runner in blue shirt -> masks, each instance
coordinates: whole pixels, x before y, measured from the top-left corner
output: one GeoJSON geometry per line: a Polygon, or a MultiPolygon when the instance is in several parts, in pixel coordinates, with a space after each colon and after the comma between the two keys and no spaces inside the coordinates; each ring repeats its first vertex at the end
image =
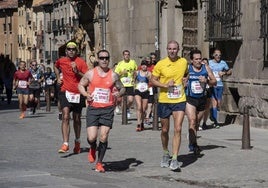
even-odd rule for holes
{"type": "Polygon", "coordinates": [[[231,75],[232,73],[232,71],[224,60],[221,60],[221,52],[219,49],[215,49],[213,53],[213,59],[209,60],[209,65],[217,81],[217,85],[212,88],[212,93],[211,100],[212,104],[211,113],[212,120],[213,118],[215,128],[219,128],[219,125],[217,119],[218,110],[220,109],[221,105],[222,98],[223,92],[223,84],[222,79],[224,75],[231,75]]]}

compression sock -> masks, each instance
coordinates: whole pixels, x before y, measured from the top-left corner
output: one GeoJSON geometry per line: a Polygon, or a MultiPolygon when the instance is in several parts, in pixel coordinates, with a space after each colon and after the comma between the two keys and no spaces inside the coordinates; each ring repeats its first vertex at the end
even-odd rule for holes
{"type": "Polygon", "coordinates": [[[174,154],[173,153],[172,160],[177,160],[177,156],[178,155],[174,154]]]}
{"type": "Polygon", "coordinates": [[[167,150],[163,150],[164,155],[169,155],[169,151],[167,150]]]}
{"type": "Polygon", "coordinates": [[[102,143],[104,142],[99,142],[98,153],[98,161],[101,162],[102,162],[103,159],[107,148],[108,142],[102,143]]]}
{"type": "Polygon", "coordinates": [[[95,149],[97,148],[96,139],[94,142],[90,142],[87,138],[87,141],[90,146],[90,148],[95,149]]]}
{"type": "Polygon", "coordinates": [[[212,117],[215,123],[216,121],[217,123],[217,107],[213,107],[212,110],[212,117]]]}

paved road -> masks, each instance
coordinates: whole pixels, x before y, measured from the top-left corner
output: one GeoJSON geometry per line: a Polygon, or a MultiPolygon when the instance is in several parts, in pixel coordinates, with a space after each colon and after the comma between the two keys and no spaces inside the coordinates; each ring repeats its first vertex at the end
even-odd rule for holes
{"type": "MultiPolygon", "coordinates": [[[[140,132],[135,132],[136,121],[133,113],[128,125],[121,125],[121,117],[116,114],[114,125],[110,135],[109,146],[104,159],[107,173],[98,173],[93,170],[94,165],[87,163],[87,157],[88,145],[86,141],[85,120],[83,115],[82,144],[82,153],[77,155],[71,153],[59,155],[57,151],[61,144],[61,136],[60,123],[57,119],[57,108],[53,106],[51,112],[45,112],[43,106],[34,116],[28,116],[22,120],[18,119],[19,113],[15,102],[8,106],[1,101],[0,106],[0,188],[30,187],[55,188],[59,187],[76,188],[142,188],[164,188],[168,187],[197,188],[203,187],[214,188],[231,188],[242,187],[253,188],[268,187],[268,130],[263,129],[251,128],[251,150],[241,150],[242,126],[232,124],[216,129],[211,129],[198,132],[199,137],[198,141],[203,151],[199,158],[188,152],[187,144],[187,121],[184,122],[181,147],[178,159],[182,164],[180,172],[173,172],[165,168],[160,168],[160,161],[162,153],[160,138],[160,131],[147,130],[140,132]]],[[[72,129],[70,139],[74,138],[72,129]]],[[[74,144],[71,142],[71,149],[74,144]]]]}

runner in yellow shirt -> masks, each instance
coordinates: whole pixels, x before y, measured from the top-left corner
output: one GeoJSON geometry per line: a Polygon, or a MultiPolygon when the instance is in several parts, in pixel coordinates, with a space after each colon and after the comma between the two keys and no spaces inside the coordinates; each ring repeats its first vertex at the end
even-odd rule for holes
{"type": "Polygon", "coordinates": [[[161,137],[162,145],[164,153],[161,162],[160,167],[170,167],[171,171],[172,170],[180,171],[180,167],[177,158],[179,151],[181,139],[181,135],[182,123],[184,118],[186,103],[186,97],[185,93],[184,88],[188,71],[188,64],[186,59],[178,56],[179,46],[177,41],[171,40],[173,41],[168,42],[167,49],[168,57],[161,60],[156,64],[153,70],[151,81],[153,85],[160,88],[159,100],[158,107],[158,115],[160,118],[162,128],[161,131],[161,137]],[[170,157],[168,148],[169,136],[169,129],[170,125],[169,123],[171,114],[173,116],[174,122],[174,134],[172,142],[172,159],[170,162],[170,157]]]}
{"type": "Polygon", "coordinates": [[[128,118],[130,118],[130,114],[129,109],[131,106],[133,102],[134,98],[134,74],[138,67],[136,62],[135,61],[135,60],[130,59],[130,54],[129,50],[124,50],[123,53],[123,60],[119,62],[117,66],[116,67],[115,72],[120,75],[120,79],[126,89],[127,101],[127,109],[128,115],[127,113],[128,118]]]}

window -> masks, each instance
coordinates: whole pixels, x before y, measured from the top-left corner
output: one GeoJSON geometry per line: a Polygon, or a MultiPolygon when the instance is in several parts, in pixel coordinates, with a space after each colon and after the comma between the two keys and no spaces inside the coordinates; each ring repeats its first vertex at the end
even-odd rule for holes
{"type": "Polygon", "coordinates": [[[263,47],[264,51],[263,55],[264,61],[264,67],[268,67],[268,23],[268,0],[261,0],[261,33],[260,31],[261,35],[260,37],[263,39],[263,47]]]}
{"type": "Polygon", "coordinates": [[[207,31],[206,36],[207,40],[212,41],[234,40],[242,40],[241,33],[240,35],[241,25],[241,21],[240,23],[241,15],[241,5],[240,0],[208,0],[207,17],[207,26],[206,24],[207,31]]]}

